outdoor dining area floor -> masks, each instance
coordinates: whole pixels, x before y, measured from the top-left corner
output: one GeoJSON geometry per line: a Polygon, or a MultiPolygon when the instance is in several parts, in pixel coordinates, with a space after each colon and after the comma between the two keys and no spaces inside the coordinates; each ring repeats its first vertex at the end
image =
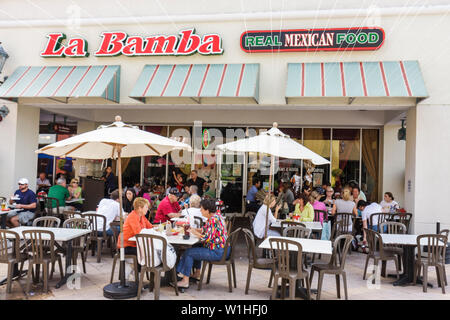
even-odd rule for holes
{"type": "MultiPolygon", "coordinates": [[[[228,292],[227,272],[225,266],[213,266],[210,283],[205,285],[206,277],[201,291],[197,291],[197,284],[191,283],[190,288],[176,296],[172,287],[168,286],[161,286],[160,296],[161,300],[265,300],[270,299],[272,289],[267,287],[270,271],[253,269],[249,293],[247,296],[244,292],[248,268],[247,249],[244,239],[240,237],[237,244],[236,263],[237,288],[233,288],[233,293],[228,292]]],[[[104,250],[101,263],[97,263],[95,257],[88,256],[86,264],[87,273],[81,276],[80,289],[70,289],[65,285],[57,290],[55,286],[59,280],[59,273],[55,272],[53,279],[49,281],[49,294],[42,293],[42,284],[32,286],[34,294],[27,297],[22,290],[17,281],[13,281],[11,294],[6,294],[6,284],[0,287],[0,300],[20,300],[24,299],[37,300],[103,300],[103,287],[109,283],[113,260],[108,250],[104,250]]],[[[421,285],[411,286],[395,287],[391,284],[396,278],[381,278],[380,288],[370,288],[362,277],[366,255],[358,252],[353,252],[347,257],[346,268],[348,283],[349,300],[450,300],[450,294],[442,294],[441,289],[437,287],[436,274],[433,267],[429,269],[428,282],[433,284],[433,288],[428,288],[428,293],[423,293],[421,285]]],[[[325,275],[322,292],[321,300],[328,300],[337,299],[336,292],[336,283],[333,275],[325,275]]],[[[154,300],[153,293],[144,290],[141,296],[141,300],[154,300]]],[[[395,274],[395,268],[392,262],[387,262],[387,274],[395,274]]],[[[6,276],[7,272],[6,265],[0,264],[0,278],[6,276]]],[[[317,289],[318,274],[314,274],[312,288],[317,289]]],[[[26,276],[21,280],[22,288],[26,287],[26,276]]],[[[321,261],[327,262],[330,256],[322,256],[321,261]]],[[[447,274],[450,274],[450,265],[446,265],[447,274]]],[[[341,296],[343,296],[343,289],[341,284],[341,296]]],[[[78,264],[81,271],[81,260],[78,264]]],[[[311,297],[315,300],[315,293],[311,297]]]]}

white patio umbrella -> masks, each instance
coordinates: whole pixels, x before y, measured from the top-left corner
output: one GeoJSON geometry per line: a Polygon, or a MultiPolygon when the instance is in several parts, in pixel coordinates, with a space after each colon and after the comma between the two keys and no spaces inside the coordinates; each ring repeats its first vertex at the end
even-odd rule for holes
{"type": "MultiPolygon", "coordinates": [[[[270,130],[263,132],[256,136],[242,139],[232,142],[216,146],[217,149],[223,152],[256,152],[270,154],[271,156],[269,184],[269,194],[271,193],[274,162],[274,157],[280,157],[292,159],[298,159],[309,160],[315,165],[329,164],[330,162],[324,158],[297,142],[292,139],[277,128],[278,124],[274,121],[273,126],[270,130]]],[[[265,237],[267,237],[268,221],[268,205],[267,207],[265,233],[265,237]]]]}
{"type": "Polygon", "coordinates": [[[112,158],[118,160],[118,182],[119,186],[121,247],[120,252],[120,283],[114,283],[105,287],[104,292],[105,296],[112,298],[121,298],[132,297],[136,295],[137,289],[134,285],[125,283],[125,264],[123,240],[122,189],[122,181],[121,158],[137,157],[144,156],[161,156],[173,150],[181,149],[191,151],[191,147],[187,144],[176,141],[172,139],[138,129],[138,127],[125,124],[121,120],[121,116],[115,116],[115,122],[109,125],[101,125],[98,129],[75,136],[52,144],[44,147],[36,151],[36,153],[43,153],[54,156],[88,159],[100,159],[102,160],[112,158]]]}

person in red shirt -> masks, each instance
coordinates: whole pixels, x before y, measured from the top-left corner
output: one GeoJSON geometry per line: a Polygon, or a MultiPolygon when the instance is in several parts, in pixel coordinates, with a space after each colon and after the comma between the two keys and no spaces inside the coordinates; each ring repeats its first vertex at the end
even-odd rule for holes
{"type": "Polygon", "coordinates": [[[169,194],[161,201],[159,205],[155,216],[154,223],[163,223],[167,221],[171,218],[179,217],[181,213],[181,208],[177,200],[181,197],[181,194],[175,186],[169,190],[169,194]]]}
{"type": "MultiPolygon", "coordinates": [[[[125,254],[137,255],[136,245],[136,241],[129,241],[128,239],[140,233],[142,229],[149,229],[153,227],[153,226],[144,215],[147,213],[149,207],[149,203],[147,199],[139,197],[134,200],[133,205],[134,209],[127,217],[125,221],[123,226],[123,230],[124,244],[125,254]]],[[[117,243],[117,247],[120,248],[121,242],[120,238],[121,236],[120,234],[117,243]]]]}

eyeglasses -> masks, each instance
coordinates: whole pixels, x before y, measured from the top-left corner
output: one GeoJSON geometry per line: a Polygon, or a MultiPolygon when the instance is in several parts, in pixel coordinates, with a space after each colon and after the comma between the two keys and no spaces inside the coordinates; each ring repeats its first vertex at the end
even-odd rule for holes
{"type": "Polygon", "coordinates": [[[22,186],[26,184],[24,184],[18,183],[20,184],[17,185],[22,186]]]}
{"type": "Polygon", "coordinates": [[[332,190],[328,190],[325,192],[334,192],[332,190]]]}

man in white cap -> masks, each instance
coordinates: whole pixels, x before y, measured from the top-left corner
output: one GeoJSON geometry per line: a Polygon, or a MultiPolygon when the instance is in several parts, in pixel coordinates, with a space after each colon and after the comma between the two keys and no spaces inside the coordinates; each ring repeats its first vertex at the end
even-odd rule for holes
{"type": "Polygon", "coordinates": [[[35,215],[35,211],[37,204],[36,194],[31,190],[27,187],[29,183],[27,178],[21,178],[18,182],[19,188],[14,194],[10,200],[11,205],[14,201],[16,204],[16,209],[22,209],[22,211],[10,213],[7,217],[9,220],[9,222],[12,226],[17,227],[21,225],[31,225],[33,219],[35,215]]]}

